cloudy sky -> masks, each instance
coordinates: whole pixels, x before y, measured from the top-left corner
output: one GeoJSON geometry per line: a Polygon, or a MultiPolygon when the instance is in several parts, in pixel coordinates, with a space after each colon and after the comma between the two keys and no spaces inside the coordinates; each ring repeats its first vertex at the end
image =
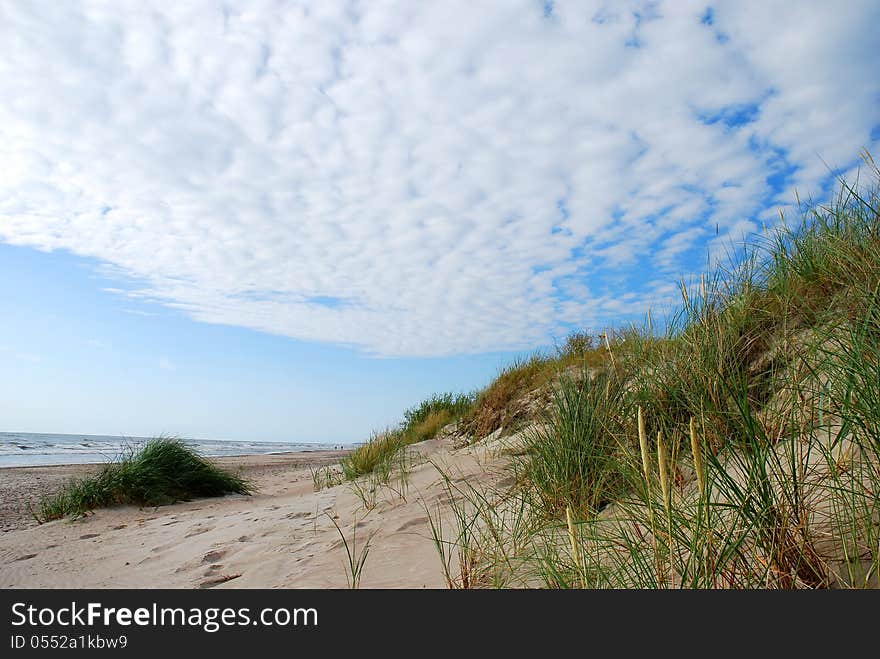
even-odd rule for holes
{"type": "Polygon", "coordinates": [[[254,439],[354,440],[433,389],[479,387],[511,354],[549,344],[573,327],[599,328],[668,304],[680,275],[695,272],[731,241],[772,222],[795,196],[822,198],[830,191],[833,171],[852,172],[863,146],[880,153],[880,5],[873,1],[781,2],[392,1],[85,2],[0,0],[0,373],[0,429],[143,434],[160,431],[254,439]]]}

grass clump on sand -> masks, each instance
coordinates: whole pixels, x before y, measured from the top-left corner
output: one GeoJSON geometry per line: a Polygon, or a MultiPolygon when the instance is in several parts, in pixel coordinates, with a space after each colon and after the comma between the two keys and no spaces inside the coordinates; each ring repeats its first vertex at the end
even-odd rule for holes
{"type": "Polygon", "coordinates": [[[389,467],[400,449],[408,445],[432,439],[444,426],[459,420],[469,412],[474,402],[474,395],[446,393],[432,396],[404,413],[404,419],[400,426],[373,435],[370,440],[356,449],[343,460],[342,465],[345,478],[351,480],[382,467],[389,467]]]}
{"type": "Polygon", "coordinates": [[[615,438],[604,429],[607,419],[617,411],[621,385],[602,373],[595,381],[586,387],[583,382],[564,377],[553,390],[553,399],[544,416],[544,422],[526,430],[526,447],[529,457],[525,463],[522,475],[534,488],[540,502],[540,508],[552,515],[558,515],[571,506],[594,515],[612,500],[613,496],[620,493],[624,480],[618,468],[619,450],[615,438]]]}
{"type": "Polygon", "coordinates": [[[35,515],[40,523],[68,516],[78,516],[96,508],[124,504],[133,504],[141,506],[157,506],[200,497],[213,497],[232,493],[249,494],[252,488],[244,479],[221,470],[206,460],[181,439],[161,437],[146,442],[138,451],[133,447],[122,457],[104,466],[96,476],[71,481],[58,493],[41,501],[39,512],[35,515]]]}

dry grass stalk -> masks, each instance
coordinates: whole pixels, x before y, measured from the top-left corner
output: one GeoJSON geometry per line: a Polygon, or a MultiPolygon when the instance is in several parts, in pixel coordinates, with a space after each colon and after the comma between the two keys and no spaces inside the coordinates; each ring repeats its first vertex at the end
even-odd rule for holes
{"type": "Polygon", "coordinates": [[[615,366],[615,360],[613,352],[611,348],[609,337],[607,331],[602,335],[606,344],[606,348],[609,354],[612,366],[615,366]]]}
{"type": "Polygon", "coordinates": [[[650,463],[649,458],[648,443],[643,413],[641,406],[638,406],[638,425],[639,439],[642,461],[644,477],[649,488],[650,488],[650,463]]]}
{"type": "Polygon", "coordinates": [[[566,507],[566,518],[568,531],[572,552],[576,567],[577,567],[582,588],[585,587],[583,572],[583,566],[577,540],[573,519],[572,511],[570,505],[566,507]]]}
{"type": "Polygon", "coordinates": [[[669,544],[669,572],[670,582],[674,587],[674,578],[672,562],[672,522],[671,499],[671,490],[668,471],[668,457],[662,431],[658,431],[657,440],[658,465],[662,492],[667,523],[667,541],[669,544]]]}
{"type": "Polygon", "coordinates": [[[694,465],[696,473],[701,498],[706,498],[706,479],[701,450],[696,432],[694,417],[691,417],[689,424],[691,444],[694,465]]]}
{"type": "Polygon", "coordinates": [[[658,460],[660,480],[665,509],[668,517],[671,507],[671,490],[669,481],[666,446],[663,438],[662,431],[658,431],[657,440],[657,446],[658,460]]]}

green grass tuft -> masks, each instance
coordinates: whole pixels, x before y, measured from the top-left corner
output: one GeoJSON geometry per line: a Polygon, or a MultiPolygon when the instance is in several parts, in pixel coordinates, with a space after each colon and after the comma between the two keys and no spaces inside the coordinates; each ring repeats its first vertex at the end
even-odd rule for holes
{"type": "Polygon", "coordinates": [[[148,441],[138,451],[131,447],[127,454],[104,466],[96,476],[71,481],[56,495],[43,498],[37,518],[40,523],[68,516],[78,516],[97,508],[126,504],[145,506],[158,506],[200,497],[215,497],[231,493],[250,494],[251,486],[244,479],[221,470],[203,458],[191,447],[179,439],[162,437],[148,441]]]}
{"type": "Polygon", "coordinates": [[[369,441],[356,449],[343,460],[342,465],[345,478],[351,480],[379,469],[390,474],[390,468],[397,454],[403,447],[434,438],[442,428],[459,420],[469,413],[474,403],[474,395],[446,393],[432,396],[404,413],[404,419],[399,427],[374,434],[369,441]]]}
{"type": "Polygon", "coordinates": [[[526,445],[530,459],[526,461],[523,475],[534,487],[539,497],[541,508],[551,515],[558,515],[570,506],[587,514],[596,514],[621,491],[623,480],[618,469],[618,447],[612,434],[606,431],[605,421],[619,410],[619,384],[612,389],[612,380],[603,375],[595,380],[563,378],[555,389],[551,406],[545,413],[544,423],[536,425],[526,433],[526,445]]]}
{"type": "Polygon", "coordinates": [[[520,358],[502,369],[496,378],[484,389],[477,394],[471,408],[464,418],[464,425],[476,441],[501,428],[511,430],[538,419],[526,404],[528,395],[546,393],[548,398],[552,397],[551,389],[566,377],[587,375],[591,370],[604,367],[610,360],[610,354],[599,338],[586,331],[573,331],[552,353],[536,352],[527,357],[520,358]]]}

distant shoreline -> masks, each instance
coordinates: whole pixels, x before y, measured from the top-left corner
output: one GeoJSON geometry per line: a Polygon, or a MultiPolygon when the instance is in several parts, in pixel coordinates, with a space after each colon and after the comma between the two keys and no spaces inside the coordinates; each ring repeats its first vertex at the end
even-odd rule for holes
{"type": "MultiPolygon", "coordinates": [[[[12,467],[66,465],[105,464],[127,454],[151,441],[152,437],[10,432],[0,432],[0,469],[12,467]]],[[[351,449],[357,447],[354,443],[337,442],[329,443],[296,441],[232,440],[180,437],[179,439],[205,457],[264,455],[351,449]]]]}
{"type": "MultiPolygon", "coordinates": [[[[302,454],[310,454],[332,452],[347,453],[354,449],[337,447],[341,445],[331,445],[327,448],[301,449],[260,453],[247,453],[247,452],[227,454],[220,456],[203,456],[208,460],[221,460],[227,458],[235,458],[263,456],[272,456],[302,454]]],[[[104,465],[111,462],[116,458],[114,457],[99,461],[90,460],[86,461],[53,462],[20,464],[0,464],[0,470],[15,469],[66,467],[90,467],[104,465]]],[[[60,458],[74,457],[76,454],[47,454],[51,456],[56,456],[60,458]]]]}

